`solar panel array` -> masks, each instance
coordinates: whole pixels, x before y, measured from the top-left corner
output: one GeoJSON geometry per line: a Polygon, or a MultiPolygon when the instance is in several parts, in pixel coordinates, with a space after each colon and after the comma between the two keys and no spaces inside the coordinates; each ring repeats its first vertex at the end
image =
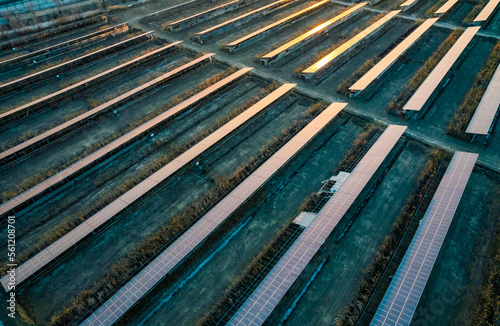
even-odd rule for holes
{"type": "Polygon", "coordinates": [[[245,4],[248,0],[234,0],[207,10],[176,21],[168,25],[169,31],[176,31],[193,25],[210,18],[215,17],[224,13],[231,10],[237,9],[240,5],[245,4]]]}
{"type": "Polygon", "coordinates": [[[417,111],[421,110],[437,87],[472,39],[478,31],[480,27],[469,27],[464,32],[429,75],[413,95],[403,108],[404,111],[408,110],[417,111]]]}
{"type": "MultiPolygon", "coordinates": [[[[43,267],[65,251],[70,248],[111,218],[122,212],[131,204],[137,201],[142,197],[169,178],[189,163],[200,156],[249,120],[272,103],[279,100],[293,88],[296,84],[285,84],[211,134],[156,172],[125,193],[81,224],[39,253],[21,265],[16,270],[16,280],[18,284],[43,267]]],[[[0,280],[5,288],[8,281],[8,274],[0,280]]],[[[191,103],[195,103],[201,99],[197,96],[188,99],[191,103]]],[[[142,125],[140,130],[146,130],[146,126],[142,125]]],[[[68,172],[72,172],[71,168],[68,172]]]]}
{"type": "Polygon", "coordinates": [[[403,9],[403,11],[415,4],[418,0],[408,0],[406,1],[399,6],[403,9]]]}
{"type": "Polygon", "coordinates": [[[333,230],[389,153],[406,129],[405,126],[390,125],[361,160],[346,181],[321,210],[313,221],[300,236],[233,317],[228,325],[261,325],[271,313],[276,306],[333,230]]]}
{"type": "Polygon", "coordinates": [[[500,0],[490,0],[482,10],[476,17],[474,20],[474,22],[481,22],[486,21],[495,9],[500,2],[500,0]]]}
{"type": "Polygon", "coordinates": [[[341,45],[321,59],[303,71],[302,72],[303,75],[313,75],[319,72],[325,68],[328,64],[340,56],[356,46],[364,39],[371,35],[379,30],[395,16],[402,11],[400,10],[396,10],[390,12],[386,15],[341,45]]]}
{"type": "Polygon", "coordinates": [[[92,314],[82,325],[111,325],[118,319],[161,280],[211,233],[220,225],[239,207],[261,187],[284,165],[331,121],[346,105],[342,103],[333,103],[305,127],[265,162],[228,195],[206,214],[177,240],[164,251],[129,282],[92,314]]]}
{"type": "Polygon", "coordinates": [[[475,163],[478,155],[473,153],[456,152],[445,174],[407,251],[371,323],[372,326],[387,325],[409,325],[438,255],[475,163]]]}
{"type": "Polygon", "coordinates": [[[272,60],[278,57],[282,57],[291,52],[292,49],[295,50],[304,45],[319,34],[327,30],[336,26],[360,11],[369,3],[364,1],[363,3],[359,3],[337,15],[331,19],[321,24],[307,32],[297,37],[274,50],[268,53],[261,58],[264,60],[272,60]]]}
{"type": "Polygon", "coordinates": [[[0,121],[4,122],[4,121],[8,120],[14,116],[22,116],[35,109],[38,107],[45,107],[46,103],[56,102],[58,97],[74,92],[75,92],[81,88],[85,88],[90,84],[95,83],[102,78],[108,78],[121,71],[131,69],[129,68],[137,65],[146,60],[149,60],[157,56],[160,56],[173,50],[183,41],[176,41],[146,54],[117,66],[91,77],[60,90],[45,96],[41,98],[1,114],[0,115],[0,121]]]}
{"type": "Polygon", "coordinates": [[[381,60],[364,75],[354,84],[350,88],[351,91],[354,91],[358,94],[366,88],[371,83],[376,79],[394,64],[398,58],[406,52],[417,40],[421,36],[439,19],[437,18],[432,18],[425,21],[381,60]]]}
{"type": "Polygon", "coordinates": [[[100,35],[112,32],[117,29],[123,28],[127,27],[128,22],[126,22],[104,29],[70,40],[54,45],[38,50],[0,62],[0,67],[6,65],[11,65],[19,62],[36,56],[45,53],[49,53],[57,49],[84,41],[100,35]]]}
{"type": "Polygon", "coordinates": [[[75,129],[75,126],[83,124],[94,117],[104,114],[115,108],[119,107],[128,102],[136,99],[145,93],[162,85],[166,82],[178,77],[191,70],[203,63],[210,61],[214,53],[210,53],[191,61],[156,78],[107,102],[100,105],[82,114],[32,138],[1,153],[0,154],[0,161],[16,155],[18,153],[34,149],[42,144],[47,144],[55,138],[61,137],[66,133],[75,129]]]}
{"type": "Polygon", "coordinates": [[[267,35],[272,32],[272,29],[276,28],[284,24],[287,24],[294,20],[299,18],[313,11],[317,10],[323,6],[332,3],[328,0],[322,0],[298,12],[288,16],[264,27],[256,31],[241,38],[226,45],[225,47],[231,51],[235,51],[244,45],[252,41],[252,39],[257,39],[263,35],[267,35]]]}
{"type": "Polygon", "coordinates": [[[472,118],[466,131],[468,133],[487,135],[489,131],[494,119],[500,105],[500,64],[499,64],[472,118]]]}
{"type": "Polygon", "coordinates": [[[459,0],[448,0],[445,4],[438,9],[436,10],[435,14],[441,15],[445,13],[455,5],[458,1],[459,0]]]}
{"type": "Polygon", "coordinates": [[[284,5],[290,2],[290,0],[280,0],[270,4],[236,17],[234,18],[195,34],[196,39],[203,44],[203,41],[211,37],[218,35],[227,29],[229,25],[236,27],[246,22],[250,19],[254,17],[262,16],[266,14],[271,10],[284,5]]]}
{"type": "Polygon", "coordinates": [[[93,153],[53,176],[49,178],[12,199],[0,205],[0,216],[12,211],[14,211],[25,203],[34,201],[36,197],[49,189],[54,189],[59,184],[65,180],[71,180],[74,175],[80,175],[79,171],[87,170],[89,166],[93,166],[97,161],[101,161],[121,149],[122,149],[143,136],[148,134],[157,127],[179,115],[191,108],[198,103],[218,93],[222,89],[233,83],[241,78],[254,68],[243,68],[214,84],[204,90],[182,102],[124,135],[93,153]]]}
{"type": "Polygon", "coordinates": [[[20,87],[23,82],[29,83],[33,80],[43,78],[43,76],[54,73],[69,66],[74,65],[84,64],[88,60],[93,57],[98,57],[102,55],[111,51],[115,51],[127,44],[134,44],[148,38],[150,38],[153,32],[151,31],[137,36],[112,45],[107,47],[82,56],[55,66],[16,80],[0,85],[0,94],[5,94],[15,87],[20,87]]]}

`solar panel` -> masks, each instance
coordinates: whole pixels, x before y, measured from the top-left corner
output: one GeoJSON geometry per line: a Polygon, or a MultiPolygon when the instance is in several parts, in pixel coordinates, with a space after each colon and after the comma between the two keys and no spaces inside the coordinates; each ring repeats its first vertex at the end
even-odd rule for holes
{"type": "Polygon", "coordinates": [[[321,59],[303,71],[301,73],[309,78],[319,72],[326,68],[328,64],[349,50],[350,50],[360,44],[361,41],[379,30],[395,16],[402,11],[400,10],[396,10],[390,12],[386,15],[341,45],[321,59]]]}
{"type": "Polygon", "coordinates": [[[18,114],[22,114],[29,111],[38,106],[43,105],[44,102],[53,101],[58,97],[93,82],[95,82],[104,77],[106,77],[126,68],[134,65],[148,58],[151,58],[157,55],[165,52],[179,45],[183,41],[177,41],[172,43],[148,53],[144,55],[127,62],[77,83],[55,92],[36,100],[1,114],[0,115],[0,121],[7,119],[11,116],[15,116],[18,114]]]}
{"type": "Polygon", "coordinates": [[[249,44],[249,41],[260,36],[265,33],[268,34],[272,29],[284,24],[288,23],[313,11],[318,9],[323,6],[332,2],[328,0],[322,0],[298,12],[288,16],[278,21],[268,25],[256,31],[226,45],[226,47],[232,51],[236,49],[241,47],[245,44],[249,44]]]}
{"type": "Polygon", "coordinates": [[[354,84],[350,88],[351,91],[355,91],[357,95],[366,88],[371,83],[381,75],[395,63],[397,59],[407,51],[417,40],[421,36],[439,19],[437,18],[432,18],[425,21],[415,30],[399,44],[388,54],[373,67],[354,84]]]}
{"type": "Polygon", "coordinates": [[[304,135],[311,127],[311,123],[306,126],[277,152],[272,156],[205,215],[129,282],[125,285],[102,306],[93,313],[82,325],[112,325],[145,294],[149,291],[226,219],[264,184],[287,162],[331,121],[346,105],[342,103],[333,103],[312,121],[320,125],[314,127],[315,133],[304,135]],[[275,159],[279,159],[276,165],[275,159]]]}
{"type": "Polygon", "coordinates": [[[418,0],[408,0],[406,1],[399,6],[403,9],[403,11],[415,4],[418,0]]]}
{"type": "Polygon", "coordinates": [[[84,62],[87,58],[95,56],[108,51],[111,49],[118,48],[122,46],[127,43],[133,42],[134,40],[138,40],[147,37],[152,37],[150,36],[154,31],[150,31],[129,39],[123,41],[93,52],[74,59],[63,63],[56,66],[52,67],[22,78],[15,80],[11,82],[0,85],[0,92],[4,92],[8,89],[16,85],[21,83],[56,70],[63,67],[68,66],[76,62],[84,62]]]}
{"type": "Polygon", "coordinates": [[[496,70],[470,122],[466,131],[468,133],[487,135],[489,131],[494,119],[500,105],[500,64],[496,70]]]}
{"type": "MultiPolygon", "coordinates": [[[[216,131],[218,137],[212,138],[210,144],[200,142],[192,147],[149,177],[141,182],[112,202],[97,213],[49,246],[45,250],[55,257],[70,248],[83,238],[90,234],[97,228],[110,219],[123,211],[130,205],[154,189],[155,187],[178,171],[194,159],[199,157],[209,149],[213,147],[221,140],[228,136],[237,129],[271,104],[283,98],[296,84],[284,84],[248,109],[247,112],[253,113],[252,116],[246,116],[238,125],[234,125],[229,129],[223,129],[223,132],[216,131]]],[[[17,268],[16,281],[18,285],[34,272],[26,273],[25,269],[32,264],[31,259],[17,268]]],[[[35,265],[34,270],[38,270],[44,267],[46,263],[35,265]]],[[[4,276],[1,280],[3,282],[8,282],[8,276],[4,276]]]]}
{"type": "Polygon", "coordinates": [[[239,79],[253,68],[243,68],[207,88],[145,123],[86,157],[60,172],[3,204],[0,207],[0,216],[1,216],[27,202],[33,201],[38,195],[49,189],[54,189],[54,187],[65,179],[72,180],[75,175],[79,175],[78,172],[87,168],[99,160],[111,155],[122,147],[148,133],[156,127],[191,108],[195,104],[217,93],[231,83],[239,79]]]}
{"type": "Polygon", "coordinates": [[[49,138],[52,142],[53,137],[59,138],[67,131],[71,130],[76,125],[83,123],[89,119],[117,107],[121,106],[124,100],[128,102],[131,99],[135,99],[147,90],[157,87],[168,80],[173,78],[182,76],[182,74],[191,70],[198,65],[204,62],[208,62],[215,53],[210,53],[191,61],[156,78],[107,102],[100,105],[80,115],[32,138],[1,153],[0,154],[0,161],[16,154],[16,153],[23,152],[40,145],[49,143],[49,138]]]}
{"type": "Polygon", "coordinates": [[[284,56],[292,51],[292,49],[295,50],[304,45],[308,42],[313,38],[325,31],[336,26],[351,17],[356,13],[362,10],[364,6],[368,5],[368,1],[363,3],[357,4],[351,8],[337,15],[331,19],[321,24],[316,27],[292,40],[272,51],[268,53],[261,58],[267,62],[268,61],[273,60],[279,57],[280,58],[284,56]]]}
{"type": "Polygon", "coordinates": [[[474,20],[474,22],[481,22],[486,21],[495,9],[496,7],[500,2],[500,0],[490,0],[478,15],[474,20]]]}
{"type": "Polygon", "coordinates": [[[479,154],[460,152],[456,152],[445,173],[408,249],[371,323],[372,326],[385,325],[409,325],[436,260],[445,237],[461,198],[477,158],[479,154]]]}
{"type": "Polygon", "coordinates": [[[477,32],[480,27],[469,27],[464,32],[429,75],[413,95],[403,108],[404,111],[409,110],[417,111],[421,110],[432,94],[458,58],[477,32]]]}
{"type": "Polygon", "coordinates": [[[459,0],[448,0],[445,4],[436,11],[435,14],[437,14],[441,15],[445,13],[455,5],[458,1],[459,0]]]}
{"type": "Polygon", "coordinates": [[[258,16],[258,15],[262,16],[269,12],[270,10],[284,5],[285,4],[291,2],[288,0],[280,0],[247,13],[239,16],[207,29],[196,34],[195,36],[198,41],[202,43],[206,39],[218,35],[224,31],[226,31],[226,26],[231,25],[238,26],[249,21],[250,17],[258,16]]]}
{"type": "Polygon", "coordinates": [[[240,5],[244,4],[247,0],[235,0],[207,10],[176,21],[168,25],[168,28],[172,31],[183,29],[203,21],[210,18],[215,17],[224,13],[231,10],[237,9],[240,5]]]}
{"type": "Polygon", "coordinates": [[[405,126],[390,125],[360,161],[346,181],[321,210],[313,221],[303,232],[281,259],[251,295],[228,323],[230,325],[261,325],[270,314],[330,234],[365,186],[406,129],[405,126]]]}
{"type": "Polygon", "coordinates": [[[111,32],[115,30],[123,27],[127,27],[128,22],[126,22],[104,29],[70,40],[35,51],[10,59],[2,61],[0,61],[0,66],[11,65],[30,58],[40,55],[44,53],[49,53],[57,49],[80,42],[85,40],[90,39],[96,36],[111,32]]]}

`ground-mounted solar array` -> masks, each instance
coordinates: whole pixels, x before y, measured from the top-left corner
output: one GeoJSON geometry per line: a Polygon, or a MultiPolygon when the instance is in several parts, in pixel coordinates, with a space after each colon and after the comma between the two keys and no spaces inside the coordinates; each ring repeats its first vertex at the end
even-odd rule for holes
{"type": "Polygon", "coordinates": [[[10,0],[0,4],[0,222],[1,281],[0,322],[6,325],[459,325],[496,324],[500,303],[494,267],[499,264],[500,139],[498,134],[500,59],[500,8],[498,0],[465,1],[383,0],[356,2],[309,0],[250,0],[48,1],[10,0]],[[15,297],[15,319],[8,316],[11,297],[15,297]]]}
{"type": "Polygon", "coordinates": [[[411,244],[380,305],[371,325],[410,324],[413,315],[439,253],[454,215],[462,196],[477,158],[477,154],[456,152],[442,180],[411,244]]]}

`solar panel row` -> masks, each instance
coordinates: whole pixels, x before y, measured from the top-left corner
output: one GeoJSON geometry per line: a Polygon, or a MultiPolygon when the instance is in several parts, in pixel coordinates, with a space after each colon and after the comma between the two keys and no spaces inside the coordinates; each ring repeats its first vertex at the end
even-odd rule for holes
{"type": "Polygon", "coordinates": [[[58,103],[58,99],[84,90],[88,87],[97,84],[100,80],[113,77],[122,72],[129,70],[145,61],[151,60],[157,57],[160,57],[175,50],[182,41],[178,41],[160,48],[134,59],[84,80],[53,93],[4,113],[0,114],[0,121],[5,125],[10,119],[19,118],[29,113],[32,113],[39,108],[43,108],[52,103],[58,103]]]}
{"type": "Polygon", "coordinates": [[[459,0],[448,0],[445,4],[438,9],[436,10],[435,14],[438,15],[442,15],[444,14],[454,6],[458,1],[459,0]]]}
{"type": "Polygon", "coordinates": [[[378,78],[395,63],[397,59],[407,51],[417,40],[421,36],[439,19],[437,18],[432,18],[425,21],[381,60],[354,84],[350,87],[350,91],[353,91],[357,95],[369,86],[374,80],[378,78]]]}
{"type": "Polygon", "coordinates": [[[33,202],[48,192],[53,191],[96,165],[106,159],[143,137],[189,109],[213,96],[217,95],[223,89],[234,83],[247,74],[253,68],[243,68],[175,106],[154,118],[100,149],[32,188],[24,192],[18,196],[0,205],[0,216],[4,216],[11,213],[14,214],[20,209],[33,202]]]}
{"type": "Polygon", "coordinates": [[[309,67],[302,71],[302,75],[306,80],[312,77],[323,70],[333,61],[342,55],[346,53],[356,47],[362,41],[366,38],[380,30],[386,24],[402,10],[395,10],[397,11],[392,11],[344,43],[328,54],[323,58],[318,61],[309,67]]]}
{"type": "Polygon", "coordinates": [[[371,323],[372,326],[387,325],[409,325],[436,260],[448,230],[478,156],[477,154],[461,152],[456,152],[445,173],[408,249],[371,323]]]}
{"type": "Polygon", "coordinates": [[[152,31],[151,31],[123,41],[93,52],[44,70],[2,85],[0,85],[0,95],[6,94],[18,88],[20,88],[25,84],[30,84],[38,82],[48,77],[53,77],[57,74],[63,71],[68,71],[101,57],[104,55],[118,51],[125,46],[128,46],[139,43],[152,37],[152,31]]]}
{"type": "Polygon", "coordinates": [[[235,0],[221,5],[193,15],[176,21],[168,25],[169,31],[177,31],[194,25],[206,20],[223,14],[229,11],[239,8],[239,6],[252,1],[253,0],[235,0]]]}
{"type": "MultiPolygon", "coordinates": [[[[283,98],[296,84],[285,84],[230,121],[192,147],[159,170],[132,188],[98,212],[55,242],[27,261],[16,269],[16,283],[20,283],[64,252],[73,246],[109,220],[123,212],[131,205],[141,200],[141,198],[152,191],[172,177],[191,162],[199,158],[216,145],[241,127],[266,108],[283,98]]],[[[0,280],[5,287],[9,278],[5,276],[0,280]]]]}
{"type": "Polygon", "coordinates": [[[275,22],[264,27],[256,31],[241,38],[226,45],[226,49],[230,52],[235,52],[247,46],[272,33],[281,27],[301,17],[317,10],[326,5],[331,4],[331,1],[327,0],[322,0],[300,11],[275,22]]]}
{"type": "Polygon", "coordinates": [[[197,4],[198,0],[191,0],[164,9],[154,12],[144,17],[149,23],[149,20],[162,18],[166,16],[170,13],[171,13],[182,10],[197,4]]]}
{"type": "Polygon", "coordinates": [[[211,233],[220,225],[264,184],[302,148],[326,126],[346,105],[342,103],[333,103],[264,163],[212,209],[129,282],[89,317],[82,325],[111,325],[116,321],[145,294],[161,280],[211,233]]]}
{"type": "Polygon", "coordinates": [[[299,237],[288,251],[232,318],[228,325],[261,325],[270,314],[330,234],[384,160],[406,129],[405,126],[390,125],[360,161],[346,181],[321,210],[313,221],[299,237]]]}
{"type": "Polygon", "coordinates": [[[54,45],[38,50],[0,62],[0,67],[9,66],[8,69],[12,69],[12,65],[36,56],[56,50],[64,47],[82,42],[104,34],[112,33],[116,30],[122,30],[120,29],[128,30],[127,22],[104,29],[70,40],[54,45]]]}
{"type": "Polygon", "coordinates": [[[274,9],[282,6],[291,2],[290,0],[279,0],[268,5],[264,6],[252,11],[229,20],[200,32],[195,35],[197,41],[201,43],[208,39],[218,35],[230,29],[230,28],[234,28],[248,22],[253,19],[261,16],[265,15],[270,12],[274,9]]]}
{"type": "Polygon", "coordinates": [[[303,46],[309,42],[316,37],[326,32],[332,28],[344,22],[358,13],[369,3],[364,1],[363,3],[357,4],[350,8],[337,15],[331,19],[321,24],[307,32],[288,42],[263,56],[261,59],[266,66],[270,61],[274,61],[282,58],[293,51],[303,46]]]}
{"type": "Polygon", "coordinates": [[[500,2],[500,0],[490,0],[482,10],[476,17],[474,20],[474,22],[483,22],[487,20],[489,20],[488,19],[495,9],[500,2]]]}
{"type": "Polygon", "coordinates": [[[491,127],[496,114],[500,105],[500,64],[499,64],[474,114],[470,122],[466,131],[468,133],[487,135],[491,127]]]}
{"type": "Polygon", "coordinates": [[[401,7],[403,11],[405,11],[411,7],[419,1],[417,0],[408,0],[406,1],[399,6],[401,7]]]}
{"type": "Polygon", "coordinates": [[[414,111],[418,111],[422,109],[440,83],[472,39],[478,31],[480,27],[469,27],[464,32],[429,75],[412,96],[403,108],[404,111],[410,110],[414,111]]]}
{"type": "Polygon", "coordinates": [[[5,151],[0,153],[0,165],[4,165],[16,159],[45,146],[54,140],[62,137],[75,130],[80,126],[87,124],[91,120],[98,117],[141,97],[164,85],[166,83],[181,76],[205,63],[210,62],[214,53],[210,53],[191,61],[156,78],[103,104],[57,126],[5,151]]]}

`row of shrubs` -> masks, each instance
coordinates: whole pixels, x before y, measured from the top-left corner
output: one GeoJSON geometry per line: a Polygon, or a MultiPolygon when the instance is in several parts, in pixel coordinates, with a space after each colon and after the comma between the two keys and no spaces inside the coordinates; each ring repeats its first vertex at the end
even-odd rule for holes
{"type": "Polygon", "coordinates": [[[459,107],[450,121],[446,129],[447,134],[462,140],[469,141],[471,138],[471,134],[466,134],[465,131],[481,100],[487,88],[492,77],[500,63],[500,42],[498,42],[487,59],[481,71],[476,75],[472,85],[459,107]]]}
{"type": "Polygon", "coordinates": [[[404,89],[391,101],[387,107],[387,112],[394,115],[399,116],[403,115],[402,108],[428,76],[457,40],[463,32],[463,29],[455,29],[426,62],[421,67],[406,85],[404,89]]]}
{"type": "Polygon", "coordinates": [[[400,43],[405,38],[418,27],[422,23],[419,21],[411,28],[406,32],[395,42],[389,47],[377,56],[373,58],[369,59],[361,66],[357,70],[353,72],[351,76],[345,79],[338,85],[337,90],[338,93],[344,95],[349,95],[349,88],[372,68],[400,43]]]}
{"type": "Polygon", "coordinates": [[[358,136],[351,147],[344,155],[340,163],[338,164],[333,173],[337,175],[340,171],[351,172],[353,167],[353,163],[358,159],[361,153],[376,134],[381,131],[382,128],[380,124],[376,123],[372,123],[366,127],[366,130],[358,136]]]}
{"type": "MultiPolygon", "coordinates": [[[[171,161],[175,158],[219,127],[247,108],[246,106],[230,113],[214,123],[214,125],[200,132],[189,141],[181,146],[171,146],[167,153],[148,163],[144,169],[133,178],[126,180],[112,191],[108,191],[92,203],[92,207],[83,209],[69,216],[42,235],[36,245],[18,255],[18,263],[22,263],[62,237],[104,207],[142,181],[171,161]]],[[[164,144],[160,142],[155,142],[151,149],[152,153],[164,144]]],[[[266,92],[270,92],[276,88],[278,84],[271,84],[266,92]]],[[[97,187],[103,186],[105,181],[101,180],[96,186],[97,187]]],[[[43,222],[56,215],[52,214],[43,219],[43,222]]],[[[4,267],[0,269],[0,274],[8,270],[4,267]]],[[[259,99],[252,98],[249,103],[257,101],[259,99]]],[[[68,205],[72,204],[68,202],[68,205]]]]}
{"type": "Polygon", "coordinates": [[[224,295],[204,317],[198,324],[201,325],[218,325],[229,321],[235,313],[237,309],[243,305],[246,300],[258,286],[271,270],[274,266],[292,245],[295,239],[299,236],[303,229],[299,225],[291,223],[278,232],[262,249],[260,253],[245,267],[240,276],[235,278],[225,291],[224,295]]]}
{"type": "Polygon", "coordinates": [[[430,159],[418,177],[413,187],[412,191],[400,213],[393,224],[389,235],[384,240],[373,260],[363,273],[358,289],[351,302],[344,307],[337,320],[336,325],[356,325],[362,313],[366,307],[393,256],[421,202],[426,196],[426,194],[442,162],[448,156],[446,151],[438,149],[434,149],[430,155],[430,159]]]}
{"type": "Polygon", "coordinates": [[[311,59],[306,62],[302,64],[293,71],[295,75],[300,75],[302,71],[315,63],[323,58],[327,55],[332,52],[353,37],[386,15],[386,13],[380,13],[362,26],[355,29],[348,35],[343,33],[339,36],[339,40],[328,48],[314,55],[311,59]]]}
{"type": "Polygon", "coordinates": [[[171,243],[183,233],[207,211],[219,201],[232,189],[240,183],[279,148],[296,134],[326,107],[326,103],[319,102],[309,108],[301,119],[295,121],[278,136],[273,138],[265,145],[261,149],[257,155],[251,158],[230,174],[215,178],[215,185],[208,189],[206,194],[189,206],[181,213],[172,219],[164,226],[139,244],[133,251],[113,265],[103,278],[93,284],[91,288],[82,291],[72,300],[70,305],[64,308],[50,319],[50,325],[65,325],[73,323],[85,316],[87,312],[116,290],[118,286],[135,275],[146,262],[158,255],[163,248],[171,243]]]}
{"type": "Polygon", "coordinates": [[[162,106],[158,108],[141,119],[131,122],[121,130],[114,133],[113,134],[97,143],[88,146],[78,155],[62,162],[57,162],[57,164],[43,172],[34,175],[25,179],[15,186],[15,188],[3,191],[0,197],[0,204],[14,197],[38,184],[48,178],[63,170],[76,162],[108,144],[132,130],[171,108],[199,92],[205,89],[226,77],[235,72],[237,69],[232,67],[207,79],[196,87],[172,99],[162,106]]]}
{"type": "MultiPolygon", "coordinates": [[[[493,326],[498,325],[498,320],[500,313],[500,224],[497,220],[497,225],[495,234],[493,238],[492,250],[493,254],[490,260],[488,271],[483,284],[481,293],[479,298],[476,302],[476,307],[472,317],[468,324],[471,326],[493,326]]],[[[497,185],[497,187],[493,201],[489,208],[490,217],[499,219],[500,213],[500,189],[497,185]]]]}

